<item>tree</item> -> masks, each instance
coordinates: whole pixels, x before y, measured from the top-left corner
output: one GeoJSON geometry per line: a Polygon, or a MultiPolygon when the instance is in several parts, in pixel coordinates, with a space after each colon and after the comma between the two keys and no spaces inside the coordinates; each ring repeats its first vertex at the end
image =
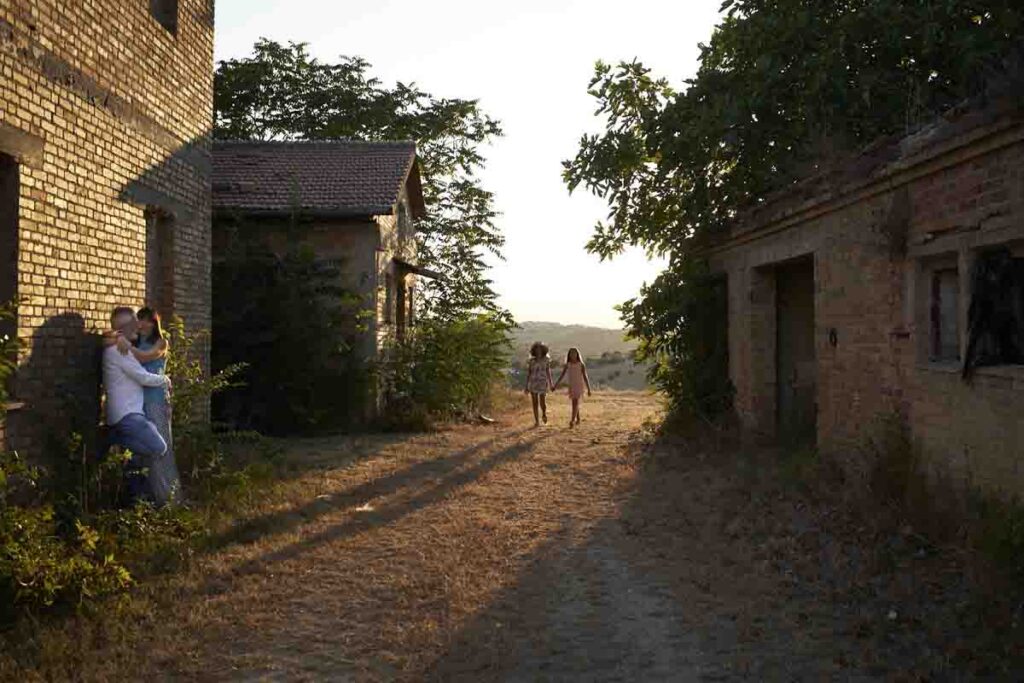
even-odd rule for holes
{"type": "Polygon", "coordinates": [[[337,63],[324,63],[310,56],[304,44],[281,44],[264,38],[256,43],[251,57],[221,61],[215,75],[215,137],[222,139],[271,140],[415,140],[418,144],[428,217],[416,223],[421,261],[445,277],[425,283],[422,314],[452,321],[483,310],[510,324],[510,315],[499,307],[483,262],[487,253],[500,257],[504,240],[496,226],[492,194],[483,188],[477,175],[484,161],[479,148],[502,133],[499,123],[484,113],[476,100],[437,98],[414,85],[399,83],[390,89],[369,74],[370,64],[359,58],[342,57],[337,63]]]}
{"type": "Polygon", "coordinates": [[[678,93],[638,62],[597,66],[589,88],[607,125],[603,133],[582,137],[576,158],[565,162],[564,179],[571,191],[583,186],[609,202],[608,220],[599,224],[587,248],[606,259],[632,244],[669,256],[669,270],[620,309],[631,333],[641,339],[645,356],[659,361],[654,377],[684,403],[703,393],[679,378],[700,373],[682,368],[699,360],[688,321],[707,319],[716,298],[696,291],[709,290],[699,255],[701,246],[741,213],[798,179],[814,173],[881,136],[900,135],[969,97],[986,94],[987,89],[1019,68],[1022,12],[1016,0],[729,0],[722,5],[724,15],[709,44],[701,45],[700,70],[678,93]]]}

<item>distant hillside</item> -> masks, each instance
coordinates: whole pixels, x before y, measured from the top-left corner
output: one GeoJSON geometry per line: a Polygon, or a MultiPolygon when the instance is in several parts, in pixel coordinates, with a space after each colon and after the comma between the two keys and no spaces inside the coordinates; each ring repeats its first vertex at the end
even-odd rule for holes
{"type": "Polygon", "coordinates": [[[562,360],[569,348],[573,346],[579,347],[584,358],[600,357],[604,352],[628,354],[636,348],[635,341],[626,341],[622,330],[576,325],[564,325],[556,323],[531,321],[520,323],[520,328],[512,331],[515,359],[526,359],[529,348],[535,341],[541,341],[549,346],[552,358],[562,360]]]}
{"type": "Polygon", "coordinates": [[[636,342],[625,340],[623,330],[576,325],[564,325],[556,323],[531,321],[523,323],[512,333],[514,353],[511,363],[510,383],[518,388],[524,380],[523,373],[530,346],[536,341],[541,341],[548,345],[551,357],[554,362],[556,380],[562,363],[569,348],[575,346],[579,348],[588,366],[588,372],[594,389],[640,390],[648,387],[646,376],[647,365],[634,365],[628,356],[636,347],[636,342]]]}

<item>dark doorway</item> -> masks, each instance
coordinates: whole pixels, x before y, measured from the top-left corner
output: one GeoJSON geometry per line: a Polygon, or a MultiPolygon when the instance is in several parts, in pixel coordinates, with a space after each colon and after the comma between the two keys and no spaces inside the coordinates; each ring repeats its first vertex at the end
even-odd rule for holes
{"type": "Polygon", "coordinates": [[[777,378],[777,409],[778,431],[780,438],[787,441],[814,442],[816,433],[817,372],[814,339],[814,265],[811,257],[776,267],[777,336],[776,344],[777,378]]]}
{"type": "Polygon", "coordinates": [[[167,320],[174,314],[174,222],[173,216],[157,208],[148,208],[145,213],[146,227],[146,305],[154,308],[167,320]]]}
{"type": "MultiPolygon", "coordinates": [[[[19,200],[20,188],[19,169],[15,158],[0,153],[0,305],[6,304],[15,300],[17,296],[18,266],[19,200]]],[[[16,322],[12,319],[0,321],[0,336],[7,335],[13,336],[16,331],[16,322]]]]}

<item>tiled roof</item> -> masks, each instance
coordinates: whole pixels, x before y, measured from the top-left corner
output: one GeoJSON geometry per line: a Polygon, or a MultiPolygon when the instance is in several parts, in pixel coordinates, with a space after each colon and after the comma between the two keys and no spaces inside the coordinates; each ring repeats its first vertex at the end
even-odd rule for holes
{"type": "Polygon", "coordinates": [[[417,186],[410,188],[414,214],[422,213],[422,201],[415,164],[416,146],[414,142],[373,142],[339,141],[279,142],[217,141],[213,147],[213,210],[261,214],[287,213],[296,210],[309,214],[341,216],[369,216],[390,214],[405,182],[411,177],[417,186]]]}

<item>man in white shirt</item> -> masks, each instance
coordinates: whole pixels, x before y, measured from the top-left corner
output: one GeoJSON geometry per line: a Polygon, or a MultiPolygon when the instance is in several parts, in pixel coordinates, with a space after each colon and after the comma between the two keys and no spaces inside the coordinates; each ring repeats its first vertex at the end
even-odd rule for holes
{"type": "MultiPolygon", "coordinates": [[[[143,406],[143,386],[161,387],[169,385],[169,379],[164,375],[148,373],[131,353],[124,354],[114,345],[109,345],[103,352],[103,379],[106,395],[106,422],[110,431],[110,442],[127,448],[132,454],[131,460],[126,466],[126,481],[129,495],[134,500],[147,497],[146,471],[148,464],[166,453],[167,445],[154,424],[145,417],[143,406]]],[[[112,327],[126,338],[135,338],[137,322],[133,309],[125,307],[114,308],[111,317],[112,327]]]]}

